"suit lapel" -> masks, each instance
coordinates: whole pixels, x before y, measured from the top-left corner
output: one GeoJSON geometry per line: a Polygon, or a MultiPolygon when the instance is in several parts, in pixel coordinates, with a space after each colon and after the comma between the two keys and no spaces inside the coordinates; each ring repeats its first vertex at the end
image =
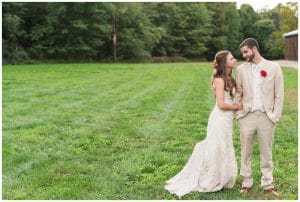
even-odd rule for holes
{"type": "Polygon", "coordinates": [[[266,63],[266,61],[263,57],[262,59],[261,68],[261,72],[262,70],[266,71],[267,74],[266,77],[262,77],[262,79],[261,90],[263,88],[266,78],[268,75],[269,71],[268,67],[266,63]]]}
{"type": "Polygon", "coordinates": [[[252,73],[251,64],[249,61],[248,64],[245,69],[246,71],[246,78],[248,78],[248,81],[250,89],[249,93],[250,91],[252,96],[253,88],[253,82],[252,73]]]}

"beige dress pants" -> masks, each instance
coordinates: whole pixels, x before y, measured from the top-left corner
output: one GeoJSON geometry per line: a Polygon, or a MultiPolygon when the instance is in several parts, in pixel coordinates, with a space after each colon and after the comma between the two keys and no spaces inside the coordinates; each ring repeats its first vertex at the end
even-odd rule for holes
{"type": "Polygon", "coordinates": [[[262,174],[261,181],[261,185],[263,189],[273,188],[272,181],[273,183],[273,175],[272,148],[274,137],[275,124],[269,119],[266,113],[259,111],[250,112],[244,117],[238,119],[240,130],[241,154],[241,166],[240,173],[242,180],[242,187],[247,187],[251,188],[253,184],[253,180],[251,168],[251,164],[253,149],[253,140],[256,133],[258,137],[259,148],[260,152],[260,167],[262,174]]]}

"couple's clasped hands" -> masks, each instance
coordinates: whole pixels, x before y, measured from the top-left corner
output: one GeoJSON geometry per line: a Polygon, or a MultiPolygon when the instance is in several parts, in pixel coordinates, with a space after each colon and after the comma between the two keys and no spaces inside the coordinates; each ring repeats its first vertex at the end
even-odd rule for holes
{"type": "Polygon", "coordinates": [[[236,107],[236,110],[242,109],[243,107],[243,103],[242,102],[238,102],[233,105],[236,107]]]}
{"type": "MultiPolygon", "coordinates": [[[[244,108],[243,107],[243,103],[242,102],[238,102],[233,105],[235,105],[237,110],[244,108]]],[[[243,93],[243,87],[239,85],[237,85],[237,92],[241,94],[243,93]]]]}

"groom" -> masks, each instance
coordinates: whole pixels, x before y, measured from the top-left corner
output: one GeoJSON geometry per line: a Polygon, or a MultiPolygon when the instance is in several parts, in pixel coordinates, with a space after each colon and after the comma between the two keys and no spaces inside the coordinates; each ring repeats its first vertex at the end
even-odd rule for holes
{"type": "Polygon", "coordinates": [[[279,64],[266,60],[261,56],[258,42],[253,38],[248,38],[243,41],[239,47],[243,57],[246,61],[237,68],[236,79],[238,93],[236,94],[235,101],[243,101],[243,109],[237,111],[236,118],[238,121],[240,129],[241,155],[241,166],[240,173],[242,180],[242,186],[241,193],[245,193],[249,192],[253,184],[253,179],[251,171],[251,161],[253,150],[253,139],[256,133],[257,134],[260,153],[260,168],[262,173],[261,186],[266,192],[278,196],[280,195],[275,190],[273,184],[273,176],[272,147],[274,139],[275,124],[278,122],[281,115],[283,103],[284,92],[283,77],[281,68],[279,64]]]}

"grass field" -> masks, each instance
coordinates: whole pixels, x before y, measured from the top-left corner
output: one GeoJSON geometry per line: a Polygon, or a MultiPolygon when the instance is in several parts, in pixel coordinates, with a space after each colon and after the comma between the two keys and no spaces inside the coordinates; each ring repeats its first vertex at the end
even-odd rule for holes
{"type": "MultiPolygon", "coordinates": [[[[2,161],[3,165],[2,182],[3,199],[152,199],[179,199],[163,189],[165,181],[176,174],[187,161],[196,143],[205,138],[208,116],[215,103],[210,91],[211,63],[171,63],[169,64],[51,64],[7,66],[3,67],[2,161]]],[[[257,140],[254,147],[253,164],[254,186],[251,193],[242,196],[239,192],[241,181],[239,176],[233,189],[212,193],[192,193],[183,197],[185,199],[298,199],[298,168],[297,140],[298,107],[297,70],[284,67],[285,89],[285,100],[282,120],[277,126],[273,150],[275,186],[281,195],[277,198],[264,194],[260,187],[259,154],[257,140]]],[[[238,166],[240,165],[240,148],[238,126],[234,123],[234,143],[238,166]]]]}

